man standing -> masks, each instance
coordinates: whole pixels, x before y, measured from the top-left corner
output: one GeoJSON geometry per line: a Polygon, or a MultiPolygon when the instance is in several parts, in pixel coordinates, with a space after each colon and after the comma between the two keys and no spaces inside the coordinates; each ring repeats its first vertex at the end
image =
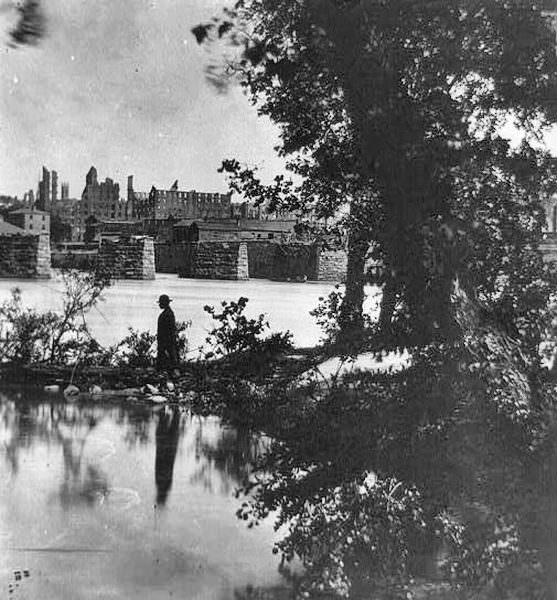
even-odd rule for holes
{"type": "Polygon", "coordinates": [[[176,323],[174,314],[170,307],[171,300],[165,293],[159,297],[158,303],[162,311],[158,318],[157,337],[157,370],[169,369],[175,367],[177,363],[176,323]]]}

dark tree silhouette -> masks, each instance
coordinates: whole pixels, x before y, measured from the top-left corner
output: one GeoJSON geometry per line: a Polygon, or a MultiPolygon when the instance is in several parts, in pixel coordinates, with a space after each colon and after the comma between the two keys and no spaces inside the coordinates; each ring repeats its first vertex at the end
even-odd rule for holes
{"type": "MultiPolygon", "coordinates": [[[[287,159],[296,184],[279,175],[272,185],[262,185],[254,173],[232,159],[223,163],[235,189],[254,200],[328,216],[347,206],[345,225],[349,233],[346,290],[339,323],[351,335],[360,331],[366,256],[370,248],[385,267],[382,277],[385,296],[381,318],[382,330],[408,331],[426,342],[451,330],[451,285],[457,278],[467,291],[491,299],[496,295],[518,296],[523,281],[513,290],[519,265],[528,264],[533,280],[541,273],[541,263],[528,248],[538,246],[543,184],[554,177],[548,157],[534,142],[545,125],[556,121],[557,61],[553,23],[541,4],[529,0],[433,1],[327,0],[282,1],[242,0],[218,19],[194,30],[197,41],[229,40],[232,58],[222,64],[221,81],[234,72],[262,114],[272,119],[282,131],[278,152],[287,159]],[[501,124],[511,119],[526,134],[524,145],[513,148],[501,133],[501,124]],[[498,284],[504,279],[512,283],[504,291],[498,284]]],[[[213,79],[220,74],[213,63],[210,74],[213,79]]]]}

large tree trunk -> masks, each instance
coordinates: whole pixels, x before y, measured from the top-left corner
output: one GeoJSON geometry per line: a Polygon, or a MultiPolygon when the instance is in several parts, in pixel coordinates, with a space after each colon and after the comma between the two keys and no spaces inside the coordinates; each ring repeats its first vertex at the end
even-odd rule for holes
{"type": "Polygon", "coordinates": [[[380,306],[380,312],[378,321],[379,331],[382,336],[389,335],[391,331],[391,325],[396,305],[397,297],[397,287],[395,283],[392,279],[388,279],[383,286],[382,295],[380,306]]]}
{"type": "Polygon", "coordinates": [[[366,281],[365,264],[370,241],[358,231],[353,231],[349,233],[348,246],[348,258],[345,294],[341,307],[339,320],[340,332],[338,341],[342,343],[356,343],[361,338],[363,331],[363,303],[365,294],[364,289],[366,281]]]}

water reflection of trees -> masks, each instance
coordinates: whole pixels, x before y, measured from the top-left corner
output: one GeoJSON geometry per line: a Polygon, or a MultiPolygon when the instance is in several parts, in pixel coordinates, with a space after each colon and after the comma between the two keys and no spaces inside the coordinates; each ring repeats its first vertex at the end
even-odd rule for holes
{"type": "Polygon", "coordinates": [[[163,505],[167,500],[174,478],[174,467],[180,439],[186,437],[182,452],[193,459],[188,480],[190,484],[201,485],[211,493],[229,494],[249,477],[253,463],[259,462],[270,442],[245,425],[235,428],[222,425],[217,417],[194,417],[178,408],[162,408],[123,400],[109,404],[90,401],[68,403],[58,396],[44,394],[39,390],[20,387],[0,393],[0,442],[12,476],[18,475],[21,453],[30,449],[35,443],[62,446],[63,478],[59,493],[60,502],[65,507],[77,502],[94,503],[108,493],[108,481],[101,469],[84,458],[84,451],[88,437],[102,421],[113,422],[122,432],[124,441],[130,452],[138,445],[145,446],[154,442],[156,446],[155,477],[157,504],[163,505]]]}
{"type": "Polygon", "coordinates": [[[195,433],[195,452],[197,468],[191,478],[192,483],[201,483],[208,491],[228,494],[235,488],[246,481],[251,473],[252,465],[259,462],[270,443],[268,439],[262,436],[246,425],[240,425],[236,427],[221,426],[219,420],[217,435],[211,435],[211,431],[206,430],[212,423],[200,420],[195,433]]]}
{"type": "Polygon", "coordinates": [[[136,444],[145,445],[151,441],[150,432],[153,416],[153,411],[151,407],[142,403],[136,402],[128,402],[130,403],[118,405],[114,412],[115,422],[124,429],[124,438],[129,448],[133,448],[136,444]]]}
{"type": "Polygon", "coordinates": [[[12,474],[18,474],[18,457],[21,450],[30,448],[33,444],[40,441],[48,444],[61,441],[60,427],[76,429],[85,426],[92,430],[101,419],[106,418],[114,422],[124,430],[124,438],[130,448],[138,444],[146,444],[150,442],[149,432],[153,416],[152,408],[143,404],[135,403],[107,405],[89,401],[69,404],[59,397],[45,394],[35,389],[19,388],[0,392],[0,414],[1,440],[12,474]]]}
{"type": "MultiPolygon", "coordinates": [[[[6,395],[0,393],[0,422],[2,429],[0,438],[5,452],[5,456],[12,474],[17,474],[19,470],[19,450],[30,446],[35,438],[41,438],[47,436],[49,427],[43,427],[49,418],[49,413],[43,414],[37,419],[31,414],[31,407],[27,404],[22,404],[20,408],[16,410],[15,400],[8,399],[6,395]]],[[[22,394],[17,394],[19,400],[22,394]]],[[[45,407],[41,407],[43,411],[44,412],[45,407]]]]}
{"type": "Polygon", "coordinates": [[[166,408],[159,412],[155,436],[156,440],[155,478],[157,490],[157,504],[162,506],[166,502],[174,477],[174,466],[179,439],[185,437],[184,451],[189,456],[193,456],[195,464],[189,482],[195,485],[202,485],[204,489],[212,493],[228,494],[247,479],[251,471],[251,465],[259,460],[268,444],[267,440],[246,426],[235,428],[223,426],[219,418],[211,417],[200,417],[192,416],[188,413],[181,413],[178,408],[166,408]],[[185,431],[191,434],[184,436],[185,431]]]}
{"type": "Polygon", "coordinates": [[[48,445],[56,443],[62,447],[63,473],[58,495],[61,506],[65,509],[76,503],[93,503],[107,494],[108,484],[106,476],[99,467],[84,459],[84,450],[87,439],[102,418],[102,411],[93,405],[85,405],[69,404],[58,399],[52,399],[46,402],[37,392],[25,390],[0,394],[0,413],[1,433],[7,461],[13,476],[17,476],[19,471],[19,458],[21,451],[30,449],[34,443],[42,442],[48,445]]]}
{"type": "Polygon", "coordinates": [[[140,405],[124,406],[120,404],[109,406],[91,402],[68,403],[58,396],[46,395],[39,390],[22,387],[0,393],[0,438],[11,475],[15,477],[19,472],[21,452],[30,450],[34,444],[59,445],[62,450],[62,479],[56,496],[61,506],[65,509],[77,504],[92,505],[103,500],[109,492],[108,478],[99,465],[85,456],[86,443],[92,433],[103,419],[110,419],[124,429],[124,438],[130,446],[150,441],[148,433],[152,417],[151,411],[140,405]]]}
{"type": "Polygon", "coordinates": [[[84,469],[84,450],[87,439],[98,423],[98,418],[91,414],[82,418],[78,416],[81,411],[73,405],[66,405],[61,412],[65,417],[69,411],[71,416],[69,421],[63,417],[56,420],[56,432],[58,440],[62,446],[64,471],[59,493],[60,504],[65,509],[77,504],[84,503],[91,505],[108,495],[108,484],[107,477],[98,466],[87,462],[84,469]]]}

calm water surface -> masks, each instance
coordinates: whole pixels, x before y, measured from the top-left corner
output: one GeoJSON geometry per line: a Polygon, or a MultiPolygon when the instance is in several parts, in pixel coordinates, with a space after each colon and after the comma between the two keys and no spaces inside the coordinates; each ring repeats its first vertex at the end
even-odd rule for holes
{"type": "MultiPolygon", "coordinates": [[[[105,299],[89,313],[87,320],[96,338],[103,344],[110,345],[122,339],[130,326],[136,329],[156,331],[156,321],[160,310],[156,302],[160,293],[167,293],[173,300],[172,306],[178,320],[192,320],[192,326],[189,332],[190,348],[197,348],[204,340],[213,323],[211,318],[202,308],[207,304],[217,306],[224,300],[237,300],[241,295],[250,298],[246,313],[252,317],[266,312],[272,331],[291,331],[294,336],[294,343],[299,346],[313,345],[319,341],[322,332],[309,312],[317,306],[320,297],[327,296],[334,288],[334,284],[317,282],[297,283],[275,282],[266,280],[228,281],[181,279],[174,275],[158,274],[155,281],[117,281],[104,294],[105,299]]],[[[11,289],[16,286],[21,288],[24,305],[43,310],[60,308],[62,284],[55,279],[44,281],[0,279],[0,303],[9,298],[11,289]]],[[[371,311],[376,304],[376,300],[371,299],[369,305],[371,311]]],[[[368,292],[372,294],[376,291],[371,287],[368,292]]]]}
{"type": "Polygon", "coordinates": [[[251,589],[261,587],[271,591],[273,598],[285,597],[285,586],[277,570],[278,563],[271,551],[275,535],[270,522],[250,530],[234,516],[242,500],[235,498],[233,491],[250,469],[250,461],[266,449],[266,440],[249,432],[226,427],[216,418],[199,418],[171,408],[154,409],[139,405],[68,404],[38,392],[21,388],[0,390],[0,598],[21,598],[48,600],[103,598],[144,599],[172,598],[234,600],[251,597],[251,589]]]}
{"type": "MultiPolygon", "coordinates": [[[[126,599],[155,600],[161,598],[244,600],[260,597],[253,590],[264,590],[266,598],[283,598],[288,591],[277,570],[278,560],[271,552],[275,536],[271,520],[251,530],[234,515],[243,500],[234,498],[234,490],[249,472],[251,461],[267,447],[265,438],[225,426],[217,418],[201,418],[166,408],[158,410],[140,405],[118,405],[70,404],[30,389],[4,389],[0,386],[0,598],[43,600],[126,599]]],[[[272,331],[293,331],[295,345],[314,345],[322,335],[309,311],[335,287],[329,283],[281,283],[261,280],[238,282],[179,279],[171,275],[157,275],[156,281],[118,281],[105,292],[105,300],[86,317],[94,335],[105,345],[113,344],[126,335],[128,327],[155,332],[159,309],[155,301],[162,292],[171,295],[177,319],[191,319],[190,349],[201,345],[213,323],[202,307],[248,296],[248,316],[267,313],[272,331]]],[[[9,298],[12,287],[21,287],[24,305],[42,310],[61,308],[61,282],[4,279],[0,281],[0,303],[9,298]]]]}

